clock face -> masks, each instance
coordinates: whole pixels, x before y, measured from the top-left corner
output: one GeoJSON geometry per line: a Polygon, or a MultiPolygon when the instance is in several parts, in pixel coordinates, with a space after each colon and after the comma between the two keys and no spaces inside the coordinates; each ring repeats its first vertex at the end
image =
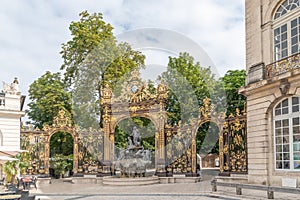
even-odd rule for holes
{"type": "Polygon", "coordinates": [[[131,88],[132,92],[136,93],[138,90],[138,86],[137,85],[133,85],[131,88]]]}

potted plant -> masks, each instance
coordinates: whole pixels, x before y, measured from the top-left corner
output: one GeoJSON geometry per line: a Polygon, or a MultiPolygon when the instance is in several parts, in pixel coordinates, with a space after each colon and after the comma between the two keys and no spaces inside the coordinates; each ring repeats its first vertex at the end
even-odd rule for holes
{"type": "Polygon", "coordinates": [[[15,179],[18,174],[25,174],[26,170],[27,170],[29,165],[28,158],[29,158],[27,153],[25,152],[15,156],[16,159],[18,160],[6,162],[3,167],[3,170],[6,175],[6,183],[16,184],[15,183],[15,179]]]}
{"type": "Polygon", "coordinates": [[[6,182],[6,184],[15,184],[15,178],[18,172],[18,170],[16,166],[17,165],[16,161],[9,161],[4,164],[3,170],[6,176],[5,180],[6,182]]]}
{"type": "Polygon", "coordinates": [[[61,154],[57,154],[52,157],[50,162],[51,166],[54,170],[55,177],[58,178],[63,178],[65,173],[69,170],[72,164],[68,161],[68,157],[61,154]]]}

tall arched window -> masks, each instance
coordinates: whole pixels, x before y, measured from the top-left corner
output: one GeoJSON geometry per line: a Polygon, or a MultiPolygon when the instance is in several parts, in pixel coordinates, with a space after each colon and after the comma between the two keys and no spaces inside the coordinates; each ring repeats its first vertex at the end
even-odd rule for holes
{"type": "Polygon", "coordinates": [[[275,13],[274,19],[276,19],[288,13],[288,12],[293,10],[299,7],[300,6],[299,1],[300,0],[285,0],[278,8],[275,13]]]}
{"type": "Polygon", "coordinates": [[[299,106],[300,98],[295,96],[291,97],[285,99],[278,104],[274,109],[273,113],[274,119],[274,137],[275,165],[275,169],[280,170],[300,170],[300,117],[299,106]]]}
{"type": "Polygon", "coordinates": [[[300,52],[300,11],[299,13],[300,7],[300,0],[285,0],[277,9],[274,16],[274,57],[275,61],[282,59],[294,54],[300,52]]]}

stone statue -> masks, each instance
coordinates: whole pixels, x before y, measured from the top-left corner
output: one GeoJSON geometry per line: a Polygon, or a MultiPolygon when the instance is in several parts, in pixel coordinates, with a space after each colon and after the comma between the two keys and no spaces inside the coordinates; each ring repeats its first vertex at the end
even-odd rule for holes
{"type": "Polygon", "coordinates": [[[115,170],[118,172],[121,177],[137,177],[146,176],[146,170],[151,164],[152,163],[151,158],[151,150],[145,150],[143,145],[142,147],[141,144],[141,136],[137,128],[134,125],[132,133],[128,138],[128,143],[126,149],[120,149],[119,154],[114,163],[115,170]]]}
{"type": "Polygon", "coordinates": [[[141,138],[141,136],[136,126],[134,126],[133,129],[132,134],[133,138],[133,142],[135,146],[140,146],[141,138]]]}
{"type": "Polygon", "coordinates": [[[144,147],[142,145],[142,148],[136,152],[137,157],[138,156],[141,156],[142,158],[144,151],[144,147]]]}
{"type": "Polygon", "coordinates": [[[151,150],[147,149],[149,150],[145,150],[145,160],[151,161],[151,150]]]}
{"type": "Polygon", "coordinates": [[[130,136],[128,136],[128,143],[127,148],[130,149],[133,147],[134,147],[132,140],[130,136]]]}
{"type": "Polygon", "coordinates": [[[17,93],[20,92],[19,87],[19,83],[16,77],[15,78],[12,84],[11,85],[11,89],[15,92],[17,93]]]}
{"type": "Polygon", "coordinates": [[[118,161],[119,160],[121,160],[125,158],[125,149],[121,149],[119,153],[118,161]]]}
{"type": "Polygon", "coordinates": [[[10,90],[10,86],[6,83],[3,81],[3,90],[1,90],[5,93],[6,93],[10,90]]]}
{"type": "Polygon", "coordinates": [[[18,94],[20,91],[19,87],[19,83],[16,77],[13,82],[12,84],[11,82],[11,85],[8,84],[3,81],[3,88],[2,92],[12,94],[18,94]]]}

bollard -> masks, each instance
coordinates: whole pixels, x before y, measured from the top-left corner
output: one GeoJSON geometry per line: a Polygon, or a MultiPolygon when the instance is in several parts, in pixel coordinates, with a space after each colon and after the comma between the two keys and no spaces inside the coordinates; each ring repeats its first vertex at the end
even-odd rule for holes
{"type": "Polygon", "coordinates": [[[211,182],[212,188],[212,192],[217,192],[216,178],[215,180],[214,178],[211,182]]]}
{"type": "Polygon", "coordinates": [[[242,188],[237,186],[236,187],[236,194],[238,195],[242,195],[242,188]]]}
{"type": "Polygon", "coordinates": [[[274,191],[272,191],[268,190],[267,193],[267,198],[270,199],[274,199],[274,191]]]}

